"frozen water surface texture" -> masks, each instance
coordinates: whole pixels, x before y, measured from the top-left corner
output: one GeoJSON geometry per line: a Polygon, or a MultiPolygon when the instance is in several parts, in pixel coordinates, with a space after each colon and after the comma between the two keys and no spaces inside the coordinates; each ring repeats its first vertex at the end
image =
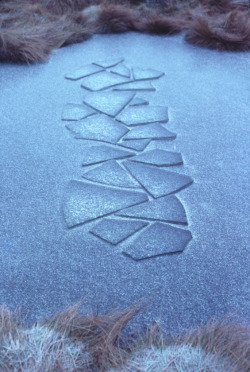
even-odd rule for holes
{"type": "Polygon", "coordinates": [[[168,121],[168,109],[167,107],[159,106],[149,106],[143,107],[139,106],[133,107],[129,106],[122,112],[117,116],[117,120],[118,120],[130,126],[143,124],[159,122],[159,123],[163,123],[168,121]]]}
{"type": "Polygon", "coordinates": [[[162,150],[158,149],[153,149],[155,150],[147,151],[132,158],[131,159],[132,161],[144,163],[159,166],[161,167],[168,166],[180,165],[184,163],[183,162],[182,157],[180,153],[162,150]]]}
{"type": "MultiPolygon", "coordinates": [[[[0,140],[1,197],[0,204],[0,292],[1,302],[14,309],[21,304],[25,314],[32,321],[50,316],[86,297],[85,308],[103,313],[115,308],[123,309],[143,299],[149,299],[145,308],[131,323],[131,328],[157,321],[171,331],[206,323],[212,317],[221,317],[237,309],[237,314],[243,320],[249,319],[249,262],[247,248],[249,244],[248,179],[249,146],[247,141],[250,113],[249,100],[249,53],[219,52],[187,45],[181,36],[157,36],[134,33],[115,35],[98,35],[84,43],[62,48],[51,55],[48,63],[28,66],[2,63],[0,70],[1,135],[0,140]],[[118,85],[99,92],[91,92],[81,88],[82,82],[90,72],[85,66],[97,61],[105,72],[126,79],[110,71],[123,63],[130,71],[134,68],[164,72],[165,76],[149,79],[145,74],[140,82],[151,82],[156,91],[113,91],[118,85]],[[90,233],[105,219],[133,221],[148,224],[115,244],[110,243],[105,237],[116,243],[117,233],[123,233],[121,222],[105,225],[100,236],[90,233]],[[90,107],[95,114],[82,119],[82,112],[72,120],[61,120],[61,114],[67,103],[90,107]],[[170,120],[166,123],[145,123],[146,107],[168,107],[170,120]],[[153,131],[146,139],[124,139],[128,135],[152,127],[163,128],[178,135],[170,140],[162,139],[162,134],[153,131]],[[141,109],[140,125],[131,127],[118,120],[127,109],[141,109]],[[181,154],[183,165],[169,165],[158,150],[181,154]],[[122,150],[134,154],[128,158],[114,159],[112,150],[122,150]],[[181,228],[180,237],[172,233],[172,249],[167,245],[170,235],[168,226],[181,228]],[[107,144],[104,158],[97,160],[94,147],[107,144]],[[169,190],[165,183],[171,171],[175,194],[165,195],[169,190]],[[99,163],[82,167],[82,161],[90,155],[99,163]],[[187,177],[184,184],[194,181],[190,187],[182,188],[182,182],[176,186],[176,178],[187,177]],[[184,248],[186,235],[185,231],[190,231],[192,238],[184,248]],[[133,175],[126,167],[126,163],[133,164],[133,175]],[[64,79],[66,74],[78,80],[64,79]],[[155,223],[161,223],[156,230],[152,227],[155,223]],[[119,63],[122,56],[126,56],[125,62],[119,63]],[[140,105],[143,99],[149,105],[140,105]]],[[[100,71],[88,76],[90,80],[104,72],[100,71]]],[[[128,81],[137,84],[132,73],[128,81]]],[[[174,155],[170,163],[178,162],[174,155]]]]}
{"type": "Polygon", "coordinates": [[[109,146],[103,145],[99,145],[101,146],[93,146],[89,148],[84,149],[82,153],[83,158],[82,165],[84,166],[91,165],[103,162],[108,160],[115,159],[123,159],[135,155],[135,153],[120,149],[121,148],[114,148],[109,146]]]}
{"type": "Polygon", "coordinates": [[[96,114],[96,111],[85,105],[73,104],[69,103],[63,108],[62,115],[62,120],[69,121],[77,121],[85,118],[92,115],[96,114]]]}
{"type": "Polygon", "coordinates": [[[93,64],[89,64],[82,67],[71,73],[66,74],[65,77],[66,79],[73,80],[78,80],[85,77],[99,72],[104,71],[104,68],[97,66],[93,64]]]}

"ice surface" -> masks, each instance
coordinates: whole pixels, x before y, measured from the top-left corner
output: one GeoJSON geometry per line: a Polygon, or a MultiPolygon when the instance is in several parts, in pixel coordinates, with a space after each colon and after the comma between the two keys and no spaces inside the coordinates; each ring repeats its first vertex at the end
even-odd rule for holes
{"type": "Polygon", "coordinates": [[[176,134],[167,130],[166,128],[159,124],[148,124],[146,125],[141,125],[134,128],[129,131],[123,138],[124,141],[127,140],[151,139],[158,140],[162,140],[164,139],[171,140],[176,138],[176,134]]]}
{"type": "Polygon", "coordinates": [[[97,66],[93,64],[88,64],[84,66],[71,73],[69,73],[65,75],[65,78],[71,80],[77,80],[93,74],[100,72],[104,70],[102,67],[97,66]]]}
{"type": "Polygon", "coordinates": [[[159,106],[137,106],[133,107],[129,106],[117,116],[117,120],[118,120],[128,125],[137,125],[150,123],[161,122],[159,123],[167,122],[168,120],[168,111],[167,107],[159,106]]]}
{"type": "Polygon", "coordinates": [[[123,77],[119,75],[105,71],[97,74],[92,75],[85,78],[82,81],[81,87],[91,91],[97,91],[104,90],[111,87],[115,86],[119,84],[129,82],[130,80],[129,78],[123,77]]]}
{"type": "Polygon", "coordinates": [[[117,147],[115,148],[109,146],[103,145],[99,145],[101,146],[92,146],[89,148],[84,148],[82,152],[83,162],[82,160],[82,165],[84,166],[91,165],[103,162],[108,160],[115,159],[121,159],[133,156],[136,153],[124,150],[123,150],[117,147]]]}
{"type": "Polygon", "coordinates": [[[95,111],[91,108],[85,105],[73,104],[74,103],[69,103],[64,106],[62,113],[62,120],[69,121],[77,121],[85,118],[91,115],[97,114],[96,113],[96,111],[95,111]]]}
{"type": "Polygon", "coordinates": [[[176,152],[167,151],[159,149],[155,149],[153,150],[147,151],[132,158],[131,157],[131,161],[142,162],[140,163],[150,164],[162,167],[163,166],[171,166],[184,164],[183,163],[182,157],[180,153],[176,152]]]}

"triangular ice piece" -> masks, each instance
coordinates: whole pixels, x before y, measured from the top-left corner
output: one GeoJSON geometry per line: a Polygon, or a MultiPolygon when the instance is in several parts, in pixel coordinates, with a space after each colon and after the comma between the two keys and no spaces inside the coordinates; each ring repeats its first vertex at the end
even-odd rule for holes
{"type": "Polygon", "coordinates": [[[128,106],[125,110],[118,115],[116,119],[130,126],[134,125],[138,125],[150,123],[161,122],[167,122],[168,120],[168,108],[163,106],[128,106]]]}
{"type": "Polygon", "coordinates": [[[140,260],[144,259],[172,253],[182,252],[192,238],[190,231],[177,228],[159,222],[158,221],[141,232],[132,244],[122,252],[135,260],[140,260]]]}
{"type": "Polygon", "coordinates": [[[91,170],[86,172],[82,177],[89,180],[105,184],[119,187],[130,188],[140,188],[137,182],[131,177],[129,173],[120,166],[115,160],[111,160],[106,162],[103,164],[91,170]]]}
{"type": "Polygon", "coordinates": [[[130,207],[121,211],[116,213],[117,216],[121,216],[126,217],[144,219],[148,220],[157,221],[155,220],[177,224],[187,224],[187,220],[185,210],[182,204],[179,200],[175,195],[170,195],[168,196],[159,198],[151,201],[145,202],[137,206],[130,207]]]}
{"type": "Polygon", "coordinates": [[[149,224],[147,222],[139,221],[133,221],[113,219],[104,219],[89,231],[96,236],[114,245],[116,245],[123,241],[149,224]]]}
{"type": "Polygon", "coordinates": [[[111,69],[111,72],[125,77],[130,78],[131,73],[129,68],[122,64],[119,64],[117,65],[111,69]]]}
{"type": "Polygon", "coordinates": [[[129,92],[118,92],[111,91],[107,92],[98,92],[89,94],[85,96],[84,101],[86,104],[100,112],[104,113],[110,116],[114,117],[123,110],[126,105],[135,97],[135,93],[129,92]]]}
{"type": "Polygon", "coordinates": [[[135,178],[154,198],[158,198],[170,194],[175,193],[189,186],[193,181],[191,177],[174,172],[163,170],[153,166],[129,161],[123,163],[129,171],[135,178]]]}
{"type": "Polygon", "coordinates": [[[141,162],[142,163],[154,165],[161,167],[180,165],[184,163],[183,162],[182,157],[180,153],[176,152],[167,151],[159,149],[155,149],[153,150],[144,152],[132,158],[131,157],[131,161],[141,162]]]}
{"type": "Polygon", "coordinates": [[[153,69],[148,69],[134,68],[132,69],[133,71],[134,79],[137,80],[155,79],[157,79],[166,74],[163,72],[158,71],[153,69]]]}
{"type": "Polygon", "coordinates": [[[154,124],[156,123],[153,124],[141,125],[134,128],[129,131],[123,138],[124,141],[129,140],[150,139],[159,140],[168,139],[166,140],[171,140],[176,138],[176,134],[168,130],[160,124],[154,124]]]}
{"type": "Polygon", "coordinates": [[[149,103],[148,101],[144,99],[139,97],[135,97],[130,103],[129,105],[131,106],[135,106],[148,105],[149,103]]]}
{"type": "Polygon", "coordinates": [[[77,181],[70,181],[67,188],[63,203],[63,212],[68,227],[72,227],[115,212],[119,210],[142,202],[148,200],[147,194],[140,192],[123,190],[77,181]]]}

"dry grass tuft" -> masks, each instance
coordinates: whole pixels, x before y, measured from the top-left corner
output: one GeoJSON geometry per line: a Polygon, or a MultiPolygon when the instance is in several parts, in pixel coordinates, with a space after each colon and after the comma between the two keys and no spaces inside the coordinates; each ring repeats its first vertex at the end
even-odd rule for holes
{"type": "Polygon", "coordinates": [[[160,328],[155,324],[142,333],[134,334],[130,337],[125,337],[122,331],[127,324],[142,308],[142,304],[132,306],[122,312],[113,311],[103,315],[81,315],[80,310],[83,301],[48,319],[35,323],[30,327],[20,324],[18,317],[3,306],[0,309],[0,372],[58,372],[97,371],[118,372],[184,372],[248,372],[250,367],[250,327],[246,325],[239,325],[235,323],[229,323],[227,318],[217,323],[211,322],[205,326],[175,337],[164,335],[160,328]]]}

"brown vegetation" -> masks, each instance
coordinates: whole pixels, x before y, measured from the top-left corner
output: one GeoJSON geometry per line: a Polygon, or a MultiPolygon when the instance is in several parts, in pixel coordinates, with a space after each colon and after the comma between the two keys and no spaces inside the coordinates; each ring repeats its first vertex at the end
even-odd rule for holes
{"type": "Polygon", "coordinates": [[[0,372],[22,371],[27,372],[33,371],[54,372],[99,371],[116,372],[120,371],[127,372],[146,372],[161,371],[171,372],[175,371],[214,372],[247,372],[250,368],[250,326],[229,322],[227,318],[220,322],[212,322],[205,326],[178,336],[164,335],[157,324],[147,329],[143,334],[135,333],[131,337],[122,332],[128,321],[137,314],[141,307],[140,305],[131,307],[122,312],[114,311],[104,315],[83,315],[78,311],[82,303],[80,303],[48,319],[38,322],[29,327],[20,322],[20,317],[14,315],[2,305],[0,309],[0,372]]]}
{"type": "Polygon", "coordinates": [[[163,0],[159,3],[149,6],[144,1],[84,0],[9,0],[0,2],[0,60],[7,61],[32,63],[45,61],[49,53],[53,50],[69,44],[81,42],[89,38],[93,33],[118,33],[128,31],[136,31],[157,34],[173,34],[182,31],[186,31],[186,40],[191,43],[205,47],[223,50],[250,50],[250,4],[246,1],[222,0],[163,0]]]}

